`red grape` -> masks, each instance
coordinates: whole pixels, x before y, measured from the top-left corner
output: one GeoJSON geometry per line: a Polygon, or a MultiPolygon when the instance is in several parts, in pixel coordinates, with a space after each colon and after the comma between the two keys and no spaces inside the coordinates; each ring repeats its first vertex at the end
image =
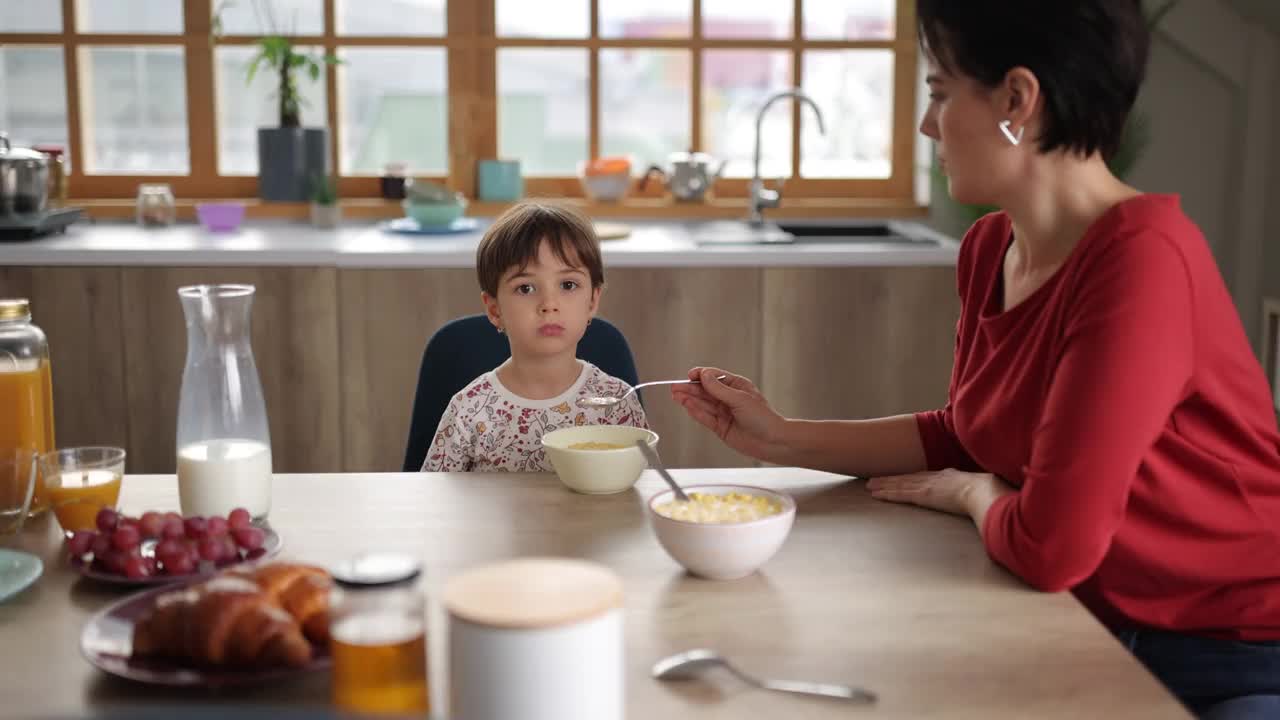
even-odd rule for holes
{"type": "Polygon", "coordinates": [[[191,573],[195,570],[196,564],[188,553],[183,552],[164,562],[164,568],[166,573],[170,575],[182,575],[191,573]]]}
{"type": "Polygon", "coordinates": [[[240,558],[240,550],[233,538],[229,535],[225,535],[220,538],[224,546],[223,553],[223,559],[230,561],[238,561],[240,558]]]}
{"type": "Polygon", "coordinates": [[[74,557],[81,557],[91,551],[93,543],[98,534],[89,531],[76,531],[68,541],[69,554],[74,557]]]}
{"type": "Polygon", "coordinates": [[[141,579],[149,576],[148,568],[146,563],[142,557],[138,556],[133,556],[128,558],[125,564],[125,569],[124,574],[131,579],[141,579]]]}
{"type": "Polygon", "coordinates": [[[207,527],[205,519],[201,517],[190,517],[185,519],[184,524],[187,537],[193,539],[199,539],[203,537],[207,534],[207,527]]]}
{"type": "Polygon", "coordinates": [[[165,524],[164,518],[159,512],[149,511],[142,516],[139,522],[139,528],[144,538],[160,538],[165,524]]]}
{"type": "Polygon", "coordinates": [[[156,557],[144,557],[142,559],[146,566],[149,577],[158,574],[158,563],[156,557]]]}
{"type": "Polygon", "coordinates": [[[265,540],[265,534],[262,529],[255,527],[250,527],[246,528],[237,528],[232,531],[232,535],[239,546],[247,550],[252,551],[261,548],[265,540]]]}
{"type": "Polygon", "coordinates": [[[98,513],[96,517],[96,526],[103,532],[108,532],[115,529],[119,519],[119,515],[112,508],[102,508],[98,513]]]}
{"type": "Polygon", "coordinates": [[[262,547],[257,548],[257,549],[247,552],[245,556],[247,560],[254,560],[264,556],[266,553],[266,549],[262,547]]]}
{"type": "Polygon", "coordinates": [[[227,517],[228,525],[232,528],[246,528],[251,526],[252,522],[251,515],[246,509],[241,507],[232,510],[227,517]]]}
{"type": "Polygon", "coordinates": [[[181,518],[170,518],[166,517],[164,521],[163,528],[161,534],[162,537],[168,539],[183,539],[185,536],[185,527],[181,518]]]}
{"type": "Polygon", "coordinates": [[[112,548],[111,538],[106,532],[95,536],[91,543],[91,550],[96,560],[105,562],[106,555],[110,552],[112,548]]]}
{"type": "Polygon", "coordinates": [[[135,527],[130,525],[121,525],[112,533],[111,538],[112,545],[115,549],[125,551],[138,547],[141,538],[139,530],[135,527]]]}
{"type": "Polygon", "coordinates": [[[175,520],[179,522],[183,522],[183,517],[177,512],[170,511],[163,514],[163,516],[166,522],[174,521],[175,520]]]}
{"type": "Polygon", "coordinates": [[[206,522],[206,531],[209,536],[218,536],[226,534],[229,528],[228,522],[226,519],[216,516],[210,516],[206,522]]]}
{"type": "Polygon", "coordinates": [[[202,559],[207,561],[216,563],[222,556],[223,547],[221,542],[212,537],[207,537],[200,541],[198,548],[199,554],[202,559]]]}
{"type": "Polygon", "coordinates": [[[114,549],[107,553],[104,559],[104,563],[108,571],[117,574],[124,574],[126,569],[126,565],[130,558],[129,554],[122,550],[114,549]]]}
{"type": "Polygon", "coordinates": [[[155,547],[155,555],[163,560],[163,556],[170,556],[181,553],[185,553],[185,546],[177,540],[169,538],[161,540],[155,547]]]}

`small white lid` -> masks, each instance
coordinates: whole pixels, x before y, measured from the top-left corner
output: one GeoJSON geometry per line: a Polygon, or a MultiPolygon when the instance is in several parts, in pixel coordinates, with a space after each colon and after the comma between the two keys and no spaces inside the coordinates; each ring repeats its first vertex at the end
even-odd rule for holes
{"type": "Polygon", "coordinates": [[[444,590],[444,604],[451,615],[478,625],[503,628],[522,629],[546,628],[577,623],[594,618],[622,605],[622,582],[613,571],[599,563],[563,558],[523,558],[479,567],[464,572],[449,580],[444,590]]]}

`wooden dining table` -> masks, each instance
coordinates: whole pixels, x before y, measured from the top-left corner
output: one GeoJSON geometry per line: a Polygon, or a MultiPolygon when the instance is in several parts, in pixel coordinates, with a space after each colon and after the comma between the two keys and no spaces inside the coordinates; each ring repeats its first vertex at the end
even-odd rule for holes
{"type": "MultiPolygon", "coordinates": [[[[1189,718],[1177,701],[1069,594],[1044,594],[1031,589],[989,559],[969,519],[874,501],[857,479],[793,468],[677,470],[682,483],[743,483],[785,490],[798,502],[794,528],[780,551],[759,572],[738,581],[711,581],[690,576],[665,553],[648,527],[646,500],[666,485],[647,470],[633,489],[615,495],[591,496],[571,493],[551,474],[339,474],[276,475],[269,523],[282,536],[281,558],[328,565],[365,550],[402,551],[418,555],[425,566],[433,707],[438,718],[447,714],[447,627],[439,596],[448,577],[479,564],[520,556],[587,558],[612,568],[624,582],[627,717],[638,720],[652,718],[912,718],[1189,718]],[[661,682],[650,677],[653,662],[678,651],[713,647],[748,672],[764,677],[844,683],[868,688],[880,697],[871,707],[757,690],[718,670],[695,680],[661,682]]],[[[103,674],[79,655],[80,635],[90,616],[130,591],[83,578],[63,559],[61,532],[51,517],[41,517],[0,545],[36,553],[46,565],[37,583],[0,605],[3,670],[0,674],[0,715],[21,717],[87,717],[121,707],[253,705],[324,710],[329,704],[329,679],[324,671],[265,686],[192,692],[146,685],[103,674]]],[[[128,514],[179,509],[174,476],[136,475],[125,478],[119,505],[128,514]]]]}

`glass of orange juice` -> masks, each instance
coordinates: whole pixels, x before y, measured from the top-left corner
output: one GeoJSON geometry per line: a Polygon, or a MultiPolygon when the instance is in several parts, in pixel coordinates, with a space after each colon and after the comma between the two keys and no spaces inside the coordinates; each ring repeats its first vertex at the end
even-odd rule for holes
{"type": "Polygon", "coordinates": [[[96,529],[96,516],[102,508],[115,508],[121,488],[126,453],[123,449],[112,447],[79,447],[63,449],[40,455],[41,482],[59,525],[68,534],[83,530],[91,531],[96,529]]]}

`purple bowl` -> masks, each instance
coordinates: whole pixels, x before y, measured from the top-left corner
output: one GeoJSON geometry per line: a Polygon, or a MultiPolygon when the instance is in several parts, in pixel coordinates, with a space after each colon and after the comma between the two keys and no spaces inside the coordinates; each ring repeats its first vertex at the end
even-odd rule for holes
{"type": "Polygon", "coordinates": [[[242,203],[234,202],[216,202],[212,203],[200,203],[196,205],[196,212],[199,222],[207,229],[212,232],[228,232],[236,230],[243,220],[245,213],[245,207],[242,203]]]}

